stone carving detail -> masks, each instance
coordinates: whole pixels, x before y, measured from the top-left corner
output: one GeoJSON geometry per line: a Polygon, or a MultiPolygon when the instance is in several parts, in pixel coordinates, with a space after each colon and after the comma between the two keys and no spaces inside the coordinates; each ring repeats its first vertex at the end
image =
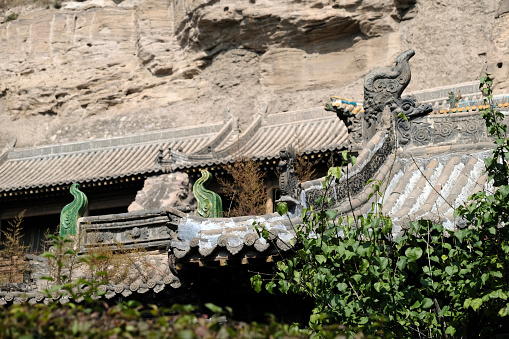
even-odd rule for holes
{"type": "Polygon", "coordinates": [[[431,104],[423,104],[419,105],[414,98],[410,97],[405,97],[403,98],[399,98],[392,102],[390,108],[392,113],[396,118],[396,126],[400,136],[398,139],[399,143],[403,145],[407,144],[410,140],[411,136],[411,130],[412,120],[413,120],[419,117],[425,116],[433,110],[431,104]],[[405,114],[406,120],[398,115],[405,114]]]}
{"type": "Polygon", "coordinates": [[[202,217],[207,218],[213,218],[222,217],[222,202],[220,196],[213,192],[204,188],[205,183],[209,181],[212,177],[211,173],[206,170],[201,170],[201,177],[194,183],[193,188],[193,193],[198,203],[197,214],[202,217]]]}
{"type": "Polygon", "coordinates": [[[411,78],[410,68],[408,63],[409,59],[415,55],[415,51],[411,49],[399,55],[396,59],[396,64],[393,68],[381,67],[377,67],[373,69],[365,76],[364,83],[364,118],[367,123],[368,127],[377,122],[379,116],[383,111],[384,107],[390,104],[400,98],[402,93],[409,83],[411,78]]]}
{"type": "Polygon", "coordinates": [[[432,144],[437,145],[449,145],[459,143],[486,142],[491,140],[487,135],[483,120],[479,116],[478,112],[469,112],[465,113],[457,113],[445,115],[430,115],[417,120],[413,120],[409,123],[397,121],[398,138],[399,144],[406,148],[423,146],[432,144]]]}
{"type": "Polygon", "coordinates": [[[456,131],[456,126],[454,125],[450,122],[443,121],[443,122],[434,126],[434,142],[443,142],[452,139],[455,134],[456,134],[457,130],[456,131]]]}
{"type": "MultiPolygon", "coordinates": [[[[348,198],[348,192],[350,192],[350,197],[354,197],[362,191],[366,185],[368,179],[373,178],[378,170],[385,162],[389,155],[393,152],[394,146],[394,140],[390,135],[386,137],[381,146],[366,164],[362,167],[360,171],[353,175],[347,180],[343,180],[336,184],[333,190],[329,191],[328,196],[331,197],[334,202],[330,208],[334,208],[339,206],[344,201],[348,198]]],[[[320,188],[314,188],[305,191],[308,205],[314,205],[316,200],[323,195],[323,190],[320,188]]]]}
{"type": "Polygon", "coordinates": [[[149,177],[145,180],[144,188],[138,192],[134,201],[128,208],[128,212],[147,210],[161,209],[169,207],[188,212],[192,211],[196,209],[196,201],[191,191],[192,191],[187,173],[177,172],[165,174],[149,177]]]}
{"type": "Polygon", "coordinates": [[[84,217],[80,219],[80,234],[82,238],[80,252],[86,252],[89,248],[93,248],[101,244],[110,244],[113,246],[121,246],[126,249],[135,248],[144,248],[148,249],[155,248],[166,247],[168,242],[176,237],[176,230],[181,220],[186,214],[178,210],[168,208],[163,210],[141,211],[113,215],[84,217]]]}
{"type": "Polygon", "coordinates": [[[330,103],[327,103],[324,108],[327,111],[331,111],[335,112],[340,120],[344,123],[348,130],[349,139],[351,144],[357,144],[362,142],[362,113],[358,113],[360,109],[356,109],[357,103],[355,102],[333,96],[330,96],[330,103]]]}
{"type": "Polygon", "coordinates": [[[412,132],[413,136],[413,141],[418,145],[426,145],[432,142],[432,136],[431,129],[427,126],[419,126],[414,128],[412,132]]]}
{"type": "Polygon", "coordinates": [[[385,124],[381,121],[383,116],[384,108],[389,106],[393,117],[396,117],[396,125],[397,129],[400,134],[399,141],[402,145],[408,144],[411,139],[412,129],[412,120],[426,115],[432,111],[432,106],[428,104],[419,105],[413,97],[401,97],[402,93],[409,83],[411,78],[411,73],[409,65],[409,59],[415,55],[414,51],[410,49],[396,57],[396,64],[393,68],[377,67],[372,70],[366,75],[364,85],[364,119],[366,123],[365,129],[369,129],[374,124],[378,125],[382,123],[381,128],[385,128],[391,125],[385,121],[385,124]],[[406,119],[398,117],[401,113],[405,115],[406,119]]]}
{"type": "Polygon", "coordinates": [[[109,242],[114,238],[114,236],[112,232],[92,232],[87,235],[88,238],[87,241],[93,244],[96,243],[94,244],[109,242]]]}
{"type": "Polygon", "coordinates": [[[474,135],[478,133],[480,129],[479,130],[479,125],[475,123],[466,123],[461,127],[463,127],[463,131],[470,135],[474,135]]]}
{"type": "Polygon", "coordinates": [[[70,188],[70,193],[74,196],[74,201],[66,205],[62,210],[60,216],[60,235],[76,235],[76,230],[77,220],[83,216],[88,207],[88,200],[85,194],[79,190],[79,183],[73,183],[70,188]]]}
{"type": "MultiPolygon", "coordinates": [[[[140,239],[146,239],[148,236],[149,232],[147,227],[139,228],[140,227],[135,227],[131,229],[128,234],[133,240],[140,239]]],[[[160,227],[158,230],[158,234],[159,232],[159,231],[160,227]]]]}
{"type": "Polygon", "coordinates": [[[299,202],[301,187],[300,183],[295,174],[294,163],[296,159],[296,154],[294,148],[291,146],[286,147],[288,148],[280,150],[280,161],[278,165],[280,171],[279,184],[279,188],[281,192],[281,197],[280,201],[287,202],[290,208],[295,206],[299,204],[299,202]]]}

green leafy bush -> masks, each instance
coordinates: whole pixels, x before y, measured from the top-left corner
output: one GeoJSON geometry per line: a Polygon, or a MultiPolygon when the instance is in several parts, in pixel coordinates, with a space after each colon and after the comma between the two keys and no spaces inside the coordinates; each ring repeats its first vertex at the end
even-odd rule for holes
{"type": "MultiPolygon", "coordinates": [[[[260,291],[263,285],[270,292],[305,294],[314,298],[315,306],[309,323],[315,331],[323,324],[343,324],[350,328],[358,328],[369,334],[379,334],[382,327],[384,334],[403,338],[490,337],[509,331],[507,317],[509,313],[509,227],[505,227],[509,214],[509,141],[506,137],[506,128],[501,122],[503,115],[493,109],[490,77],[486,76],[481,81],[481,89],[490,108],[483,113],[489,134],[495,138],[496,147],[491,158],[485,160],[487,173],[496,188],[495,193],[481,192],[470,197],[466,205],[459,208],[455,213],[466,221],[467,227],[453,231],[426,220],[415,221],[394,240],[392,220],[383,214],[381,205],[374,202],[372,212],[364,216],[337,217],[337,211],[326,208],[332,204],[326,192],[341,175],[341,168],[331,168],[324,182],[324,195],[315,204],[321,208],[303,211],[303,224],[296,227],[296,244],[293,255],[277,263],[276,274],[267,280],[256,274],[251,280],[255,290],[260,291]]],[[[382,182],[368,182],[376,195],[383,197],[382,182]]],[[[288,210],[284,205],[277,209],[282,215],[288,210]]]]}
{"type": "MultiPolygon", "coordinates": [[[[300,328],[296,325],[281,324],[270,318],[266,324],[237,322],[229,319],[223,315],[223,311],[220,307],[210,304],[205,305],[215,313],[210,317],[204,314],[198,315],[192,306],[184,306],[176,305],[169,309],[161,309],[155,306],[144,308],[133,302],[119,304],[113,307],[74,305],[76,304],[59,305],[53,304],[49,305],[39,304],[34,306],[28,305],[13,305],[8,308],[0,307],[0,337],[5,338],[111,338],[247,338],[309,338],[311,334],[309,330],[300,328]]],[[[341,332],[341,326],[332,326],[323,329],[320,335],[324,338],[337,338],[341,332]]],[[[361,334],[357,338],[364,338],[361,334]]]]}

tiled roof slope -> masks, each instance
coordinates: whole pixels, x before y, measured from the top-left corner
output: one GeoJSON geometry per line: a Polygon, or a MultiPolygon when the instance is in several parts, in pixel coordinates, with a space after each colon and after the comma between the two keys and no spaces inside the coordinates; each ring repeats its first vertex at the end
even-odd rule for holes
{"type": "Polygon", "coordinates": [[[241,152],[260,159],[277,157],[281,149],[289,144],[299,148],[306,153],[313,153],[332,150],[345,146],[348,132],[344,124],[339,120],[335,114],[326,112],[322,107],[317,108],[288,113],[282,113],[275,115],[266,116],[260,127],[253,136],[242,148],[241,152]]]}
{"type": "Polygon", "coordinates": [[[192,249],[196,249],[200,256],[207,257],[217,250],[224,249],[228,255],[235,255],[243,250],[251,250],[254,252],[264,252],[272,245],[271,241],[274,240],[275,244],[279,250],[284,251],[291,249],[291,241],[294,237],[292,222],[297,222],[297,219],[290,220],[276,213],[258,216],[251,216],[228,218],[216,218],[208,219],[189,215],[178,225],[178,239],[174,240],[170,243],[171,250],[177,259],[185,258],[192,249]],[[269,231],[269,240],[260,237],[252,224],[257,224],[269,231]]]}
{"type": "Polygon", "coordinates": [[[271,159],[279,157],[279,151],[288,145],[292,145],[304,154],[315,153],[338,149],[346,148],[348,133],[346,126],[337,117],[334,113],[327,112],[321,107],[269,115],[259,114],[255,116],[252,123],[244,132],[239,135],[225,137],[223,142],[214,147],[210,147],[207,151],[202,149],[194,153],[179,152],[172,149],[171,156],[174,161],[173,168],[187,168],[197,166],[208,166],[225,162],[232,159],[246,156],[258,160],[271,159]]]}
{"type": "Polygon", "coordinates": [[[427,157],[412,157],[399,160],[401,164],[400,169],[394,174],[389,183],[383,208],[384,212],[388,213],[396,224],[405,225],[409,220],[426,219],[444,223],[444,226],[453,228],[456,221],[453,215],[454,209],[466,202],[467,198],[474,193],[484,189],[490,189],[487,183],[487,177],[484,173],[484,164],[483,159],[491,155],[491,150],[468,153],[461,153],[457,152],[444,154],[438,154],[427,157]]]}
{"type": "Polygon", "coordinates": [[[189,128],[175,129],[118,138],[114,138],[22,149],[11,150],[4,162],[0,164],[0,192],[32,188],[36,188],[70,184],[74,182],[85,182],[105,180],[139,174],[156,172],[161,170],[156,161],[160,149],[165,149],[169,148],[180,149],[184,152],[192,152],[202,147],[221,130],[223,123],[189,128]]]}
{"type": "Polygon", "coordinates": [[[345,148],[348,135],[347,129],[335,114],[327,112],[321,107],[317,108],[269,115],[263,114],[255,116],[252,123],[243,133],[239,132],[235,119],[230,117],[227,122],[189,128],[168,130],[123,137],[11,150],[0,167],[0,192],[65,185],[75,182],[83,183],[120,178],[133,175],[155,173],[163,170],[165,161],[158,163],[159,151],[163,149],[163,159],[171,152],[173,169],[178,169],[223,163],[233,158],[246,155],[257,159],[267,159],[278,157],[280,149],[292,144],[303,153],[310,153],[345,148]]]}
{"type": "MultiPolygon", "coordinates": [[[[490,156],[492,151],[488,148],[478,146],[492,146],[487,143],[464,145],[464,151],[443,152],[437,151],[433,153],[419,152],[415,150],[414,154],[406,152],[394,160],[394,156],[389,157],[386,163],[374,177],[375,180],[382,180],[385,193],[383,201],[379,197],[377,202],[383,203],[383,212],[391,217],[395,226],[394,232],[398,233],[401,227],[405,227],[409,221],[426,219],[441,223],[445,226],[452,229],[461,226],[462,220],[455,218],[453,214],[455,208],[466,202],[469,196],[479,191],[492,189],[484,172],[484,159],[490,156]]],[[[350,213],[352,205],[357,213],[366,213],[370,211],[374,197],[367,199],[372,190],[368,184],[361,193],[352,199],[352,204],[344,201],[338,208],[340,213],[350,213]]]]}

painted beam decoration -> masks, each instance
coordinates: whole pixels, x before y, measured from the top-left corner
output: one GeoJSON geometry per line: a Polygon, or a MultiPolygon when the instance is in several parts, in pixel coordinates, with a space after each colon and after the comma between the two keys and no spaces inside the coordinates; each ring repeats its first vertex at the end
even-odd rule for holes
{"type": "Polygon", "coordinates": [[[64,236],[67,235],[76,235],[77,220],[83,216],[88,207],[88,200],[85,194],[79,190],[79,183],[73,183],[70,188],[70,192],[73,196],[74,200],[63,208],[60,215],[60,235],[64,236]]]}
{"type": "Polygon", "coordinates": [[[212,174],[206,170],[201,170],[201,177],[194,183],[193,188],[193,193],[197,201],[198,205],[197,212],[199,216],[206,218],[218,218],[222,217],[222,202],[220,196],[214,192],[209,190],[205,189],[204,185],[212,178],[212,174]]]}

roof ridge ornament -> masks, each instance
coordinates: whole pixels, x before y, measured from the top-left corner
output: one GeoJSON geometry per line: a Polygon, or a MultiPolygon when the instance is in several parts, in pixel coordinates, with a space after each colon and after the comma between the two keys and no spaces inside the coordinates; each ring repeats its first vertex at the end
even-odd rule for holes
{"type": "Polygon", "coordinates": [[[387,67],[375,67],[367,73],[364,79],[364,95],[363,112],[356,102],[334,96],[330,97],[331,103],[325,105],[325,110],[337,112],[338,118],[344,122],[348,130],[350,144],[349,150],[361,150],[377,131],[390,129],[392,119],[396,119],[396,127],[399,134],[398,143],[404,145],[410,142],[412,131],[412,120],[426,115],[433,110],[431,104],[420,104],[414,97],[408,96],[401,98],[402,94],[410,82],[411,76],[409,61],[416,53],[412,48],[397,56],[395,66],[391,68],[387,67]]]}
{"type": "Polygon", "coordinates": [[[70,203],[64,206],[61,212],[60,217],[60,235],[64,236],[67,235],[76,235],[77,222],[79,218],[83,216],[88,207],[88,200],[85,194],[79,190],[79,183],[73,183],[70,187],[70,193],[74,196],[74,200],[70,203]]]}
{"type": "Polygon", "coordinates": [[[206,170],[201,170],[201,177],[194,183],[193,188],[193,193],[197,201],[197,214],[202,217],[207,218],[218,218],[222,217],[222,202],[220,196],[214,192],[209,190],[205,189],[204,185],[212,178],[212,174],[206,170]]]}
{"type": "Polygon", "coordinates": [[[293,146],[290,145],[280,150],[280,160],[278,164],[278,167],[280,171],[279,182],[279,188],[281,192],[281,197],[277,202],[286,202],[290,210],[295,214],[295,208],[301,204],[299,199],[301,195],[301,184],[296,176],[295,171],[294,164],[297,158],[296,152],[293,146]]]}
{"type": "Polygon", "coordinates": [[[364,117],[367,123],[369,128],[372,124],[377,122],[379,115],[384,109],[388,105],[395,100],[401,98],[401,95],[408,85],[411,79],[411,73],[409,64],[409,60],[416,54],[412,48],[399,55],[396,59],[396,64],[393,68],[383,67],[375,67],[364,77],[364,107],[365,113],[364,117]]]}

